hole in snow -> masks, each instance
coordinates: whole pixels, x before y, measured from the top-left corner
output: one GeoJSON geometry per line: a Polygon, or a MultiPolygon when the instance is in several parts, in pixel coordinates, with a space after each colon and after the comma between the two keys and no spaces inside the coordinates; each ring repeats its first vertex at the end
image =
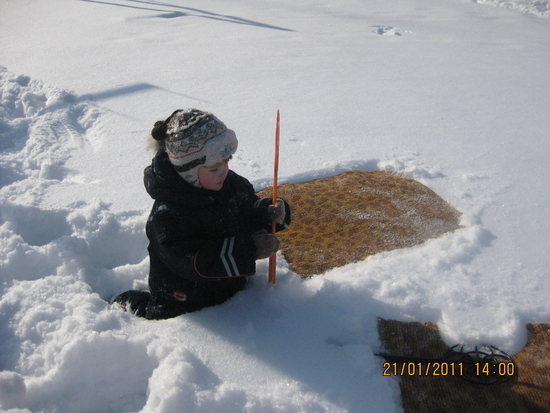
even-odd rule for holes
{"type": "Polygon", "coordinates": [[[71,234],[71,229],[66,220],[67,212],[62,210],[57,211],[43,210],[36,207],[11,204],[3,204],[0,213],[0,223],[8,222],[11,229],[22,237],[27,244],[37,246],[45,245],[65,235],[71,234]]]}

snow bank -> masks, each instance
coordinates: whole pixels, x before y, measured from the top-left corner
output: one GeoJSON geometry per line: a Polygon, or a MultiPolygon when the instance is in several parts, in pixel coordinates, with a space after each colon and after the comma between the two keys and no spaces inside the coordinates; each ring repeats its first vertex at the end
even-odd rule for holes
{"type": "Polygon", "coordinates": [[[507,0],[471,0],[474,2],[480,4],[489,5],[497,7],[501,7],[535,15],[546,16],[550,15],[550,2],[546,1],[534,0],[517,0],[513,1],[507,0]]]}
{"type": "Polygon", "coordinates": [[[102,202],[90,205],[83,201],[68,205],[64,209],[48,208],[44,195],[58,186],[63,186],[63,191],[70,191],[79,181],[76,174],[65,165],[75,150],[87,151],[95,135],[100,112],[90,102],[78,99],[68,91],[46,86],[25,76],[16,76],[1,68],[0,75],[2,104],[1,108],[0,163],[1,177],[0,197],[1,271],[4,288],[11,280],[36,280],[52,274],[78,274],[103,294],[112,293],[98,283],[108,275],[129,273],[126,269],[112,270],[120,266],[127,267],[142,261],[146,258],[143,213],[127,211],[119,214],[110,213],[109,205],[102,202]]]}
{"type": "Polygon", "coordinates": [[[116,313],[108,310],[108,304],[92,293],[89,285],[70,275],[53,275],[34,281],[19,281],[0,300],[0,312],[5,321],[10,320],[9,324],[3,322],[2,365],[4,372],[0,379],[0,392],[11,392],[8,387],[16,385],[16,391],[8,400],[0,402],[2,408],[25,407],[33,411],[112,411],[116,404],[121,407],[130,404],[134,410],[144,398],[143,391],[136,393],[136,389],[144,389],[147,385],[147,380],[156,363],[148,356],[146,346],[128,339],[126,335],[119,332],[121,322],[116,313]],[[19,373],[9,372],[15,368],[19,373]]]}

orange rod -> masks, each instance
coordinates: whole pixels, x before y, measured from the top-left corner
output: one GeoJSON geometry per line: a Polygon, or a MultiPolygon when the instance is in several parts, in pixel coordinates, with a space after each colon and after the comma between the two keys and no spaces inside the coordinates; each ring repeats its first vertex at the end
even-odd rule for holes
{"type": "MultiPolygon", "coordinates": [[[[277,200],[278,174],[279,154],[280,126],[280,114],[278,109],[277,111],[276,125],[275,142],[275,149],[274,170],[274,174],[273,191],[272,200],[273,204],[276,204],[277,200]]],[[[269,258],[269,267],[268,282],[274,286],[276,283],[276,253],[269,258]]],[[[272,223],[272,234],[276,234],[276,223],[274,220],[272,223]]]]}

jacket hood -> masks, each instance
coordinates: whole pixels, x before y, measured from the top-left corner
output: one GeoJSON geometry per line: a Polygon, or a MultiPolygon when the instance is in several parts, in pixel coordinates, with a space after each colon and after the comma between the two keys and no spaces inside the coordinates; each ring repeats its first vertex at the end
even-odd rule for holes
{"type": "Polygon", "coordinates": [[[154,200],[165,202],[173,202],[182,204],[188,207],[195,207],[211,203],[219,196],[224,194],[225,185],[220,191],[214,191],[196,187],[187,182],[179,175],[170,161],[168,155],[165,151],[159,151],[152,160],[152,164],[146,167],[144,173],[144,184],[147,192],[154,200]]]}

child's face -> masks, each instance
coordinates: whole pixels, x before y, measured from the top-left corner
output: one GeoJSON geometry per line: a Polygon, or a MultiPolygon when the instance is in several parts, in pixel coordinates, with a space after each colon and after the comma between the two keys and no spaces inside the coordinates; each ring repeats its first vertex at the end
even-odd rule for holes
{"type": "Polygon", "coordinates": [[[223,184],[228,174],[229,169],[228,165],[229,159],[228,159],[221,162],[214,164],[200,167],[198,171],[198,177],[200,185],[205,189],[219,191],[223,186],[223,184]]]}

